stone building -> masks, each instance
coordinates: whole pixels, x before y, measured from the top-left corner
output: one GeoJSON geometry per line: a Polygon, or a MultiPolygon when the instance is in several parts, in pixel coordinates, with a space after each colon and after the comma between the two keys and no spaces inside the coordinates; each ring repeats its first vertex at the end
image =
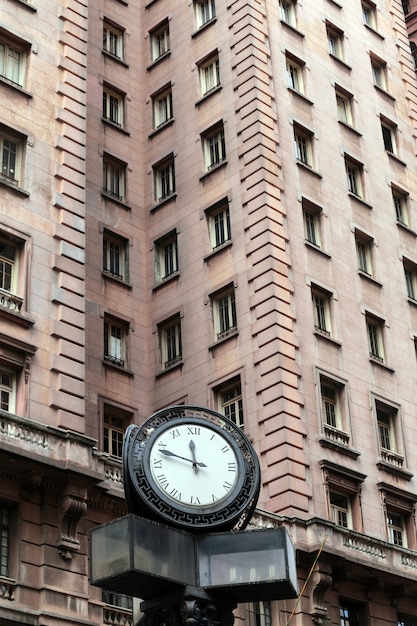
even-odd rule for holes
{"type": "MultiPolygon", "coordinates": [[[[262,488],[255,525],[286,525],[296,548],[301,596],[290,624],[413,625],[417,623],[416,481],[417,279],[416,77],[412,49],[416,3],[397,0],[129,0],[0,0],[0,144],[2,153],[0,187],[0,626],[117,625],[132,622],[131,601],[88,585],[88,530],[125,513],[120,456],[124,429],[166,405],[183,403],[207,406],[229,416],[244,428],[258,452],[262,469],[262,488]]],[[[294,607],[294,600],[241,607],[237,619],[251,626],[285,626],[294,607]]]]}

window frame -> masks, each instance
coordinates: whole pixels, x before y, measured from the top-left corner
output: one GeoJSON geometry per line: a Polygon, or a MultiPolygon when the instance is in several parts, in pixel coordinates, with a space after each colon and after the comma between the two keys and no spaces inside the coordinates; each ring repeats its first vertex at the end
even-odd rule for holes
{"type": "Polygon", "coordinates": [[[178,235],[176,230],[174,230],[159,238],[154,242],[155,260],[155,282],[158,284],[164,283],[171,278],[177,275],[179,271],[178,258],[178,235]],[[170,250],[166,249],[170,246],[170,250]]]}
{"type": "Polygon", "coordinates": [[[291,54],[286,51],[286,73],[287,87],[292,91],[300,95],[305,96],[305,62],[291,54]]]}
{"type": "Polygon", "coordinates": [[[182,364],[183,360],[181,316],[179,313],[158,324],[158,332],[159,346],[162,370],[168,370],[182,364]],[[173,336],[170,335],[173,328],[174,330],[173,336]]]}
{"type": "Polygon", "coordinates": [[[227,161],[226,147],[225,130],[223,122],[222,120],[201,134],[201,141],[203,149],[204,163],[204,168],[206,173],[210,172],[222,165],[227,161]]]}
{"type": "Polygon", "coordinates": [[[374,3],[367,0],[362,0],[361,4],[362,8],[362,13],[364,25],[370,28],[375,31],[377,30],[377,17],[376,6],[374,3]]]}
{"type": "Polygon", "coordinates": [[[115,317],[109,314],[105,314],[103,322],[103,361],[107,364],[123,369],[128,369],[128,358],[129,354],[128,345],[128,339],[130,331],[130,323],[115,317]],[[118,336],[112,332],[114,328],[118,330],[118,336]]]}
{"type": "Polygon", "coordinates": [[[110,123],[118,127],[123,128],[125,125],[125,94],[122,92],[104,82],[103,87],[103,105],[102,118],[105,122],[110,123]],[[115,108],[111,103],[114,99],[117,104],[115,108]],[[118,109],[114,115],[114,108],[118,109]]]}
{"type": "MultiPolygon", "coordinates": [[[[0,46],[4,45],[3,67],[0,61],[0,78],[10,85],[19,89],[24,89],[27,75],[28,59],[28,55],[31,45],[27,42],[1,30],[0,35],[0,46]],[[7,68],[7,61],[9,57],[9,52],[20,55],[18,60],[17,75],[13,69],[10,73],[7,68]]],[[[13,61],[10,61],[13,65],[13,61]]]]}
{"type": "Polygon", "coordinates": [[[124,45],[125,29],[105,19],[103,21],[103,46],[102,48],[103,52],[115,59],[120,61],[124,61],[124,45]]]}
{"type": "Polygon", "coordinates": [[[170,82],[151,96],[152,102],[153,127],[156,131],[173,121],[173,112],[172,89],[171,83],[170,82]],[[161,103],[164,104],[162,113],[166,113],[161,115],[161,103]]]}
{"type": "Polygon", "coordinates": [[[226,417],[243,430],[245,429],[245,419],[243,403],[242,388],[242,384],[240,375],[226,381],[215,388],[215,395],[217,408],[219,412],[226,417]]]}
{"type": "Polygon", "coordinates": [[[0,409],[9,413],[14,414],[16,413],[17,375],[15,370],[0,362],[0,409]]]}
{"type": "Polygon", "coordinates": [[[164,202],[175,196],[176,191],[175,184],[175,167],[174,154],[168,155],[157,163],[153,165],[154,202],[157,204],[164,202]]]}
{"type": "Polygon", "coordinates": [[[348,193],[357,199],[364,200],[365,196],[364,191],[364,182],[363,178],[364,164],[345,153],[344,157],[346,177],[348,193]]]}
{"type": "Polygon", "coordinates": [[[200,93],[202,98],[206,97],[218,89],[221,85],[220,62],[219,51],[216,49],[197,64],[200,87],[200,93]]]}
{"type": "Polygon", "coordinates": [[[322,221],[323,209],[318,205],[303,197],[301,201],[303,214],[303,225],[305,242],[321,250],[323,245],[322,226],[322,221]]]}
{"type": "Polygon", "coordinates": [[[27,141],[27,137],[9,127],[4,126],[0,124],[0,156],[2,167],[0,173],[0,183],[17,188],[22,188],[22,184],[24,173],[25,145],[27,141]],[[7,156],[5,151],[9,148],[5,145],[5,141],[13,145],[12,151],[7,156]]]}
{"type": "Polygon", "coordinates": [[[386,360],[385,350],[384,333],[385,321],[381,318],[366,311],[365,318],[366,316],[366,322],[368,345],[369,355],[371,359],[379,363],[384,364],[386,360]]]}
{"type": "Polygon", "coordinates": [[[10,559],[11,543],[10,539],[12,530],[12,514],[11,507],[0,501],[0,577],[10,578],[10,559]]]}
{"type": "Polygon", "coordinates": [[[293,28],[297,28],[296,9],[297,0],[279,0],[280,21],[285,24],[293,28]]]}
{"type": "Polygon", "coordinates": [[[410,259],[403,257],[403,263],[405,279],[407,295],[408,299],[417,304],[417,263],[410,260],[410,259]]]}
{"type": "Polygon", "coordinates": [[[198,31],[216,18],[216,11],[215,0],[194,0],[194,7],[196,27],[198,31]]]}
{"type": "Polygon", "coordinates": [[[330,375],[323,371],[319,371],[318,376],[318,386],[319,412],[321,428],[326,445],[334,445],[344,449],[350,447],[351,437],[350,420],[347,393],[347,383],[330,375]]]}
{"type": "Polygon", "coordinates": [[[327,21],[326,22],[326,32],[328,45],[328,49],[329,55],[339,61],[344,62],[344,34],[342,30],[334,25],[327,21]]]}
{"type": "Polygon", "coordinates": [[[391,185],[392,198],[396,217],[397,224],[409,228],[409,212],[408,207],[409,197],[409,193],[399,188],[394,185],[391,185]]]}
{"type": "Polygon", "coordinates": [[[236,301],[235,287],[232,283],[210,295],[210,299],[212,307],[213,323],[214,334],[216,343],[223,341],[236,334],[238,330],[237,318],[236,301]]]}
{"type": "Polygon", "coordinates": [[[103,247],[103,260],[102,271],[105,276],[124,282],[128,282],[129,278],[129,240],[126,238],[104,227],[102,239],[103,247]],[[119,249],[112,251],[109,247],[105,245],[106,241],[109,244],[116,244],[119,249]],[[113,271],[119,268],[119,272],[113,271]],[[114,260],[112,257],[114,254],[114,260]]]}
{"type": "Polygon", "coordinates": [[[231,242],[232,236],[231,231],[230,216],[229,199],[226,197],[205,210],[208,227],[210,242],[212,250],[214,251],[231,242]]]}
{"type": "Polygon", "coordinates": [[[170,30],[168,17],[149,31],[150,45],[151,62],[155,63],[164,58],[170,54],[170,30]]]}
{"type": "Polygon", "coordinates": [[[375,87],[380,89],[386,92],[388,91],[387,87],[388,83],[387,78],[387,62],[373,54],[370,55],[372,73],[373,83],[375,87]]]}
{"type": "Polygon", "coordinates": [[[373,277],[374,275],[373,249],[374,241],[372,237],[355,228],[355,245],[357,258],[358,268],[359,271],[369,277],[373,277]]]}
{"type": "Polygon", "coordinates": [[[311,293],[313,308],[314,328],[316,332],[327,337],[331,337],[332,333],[331,314],[331,306],[332,293],[312,283],[311,288],[311,293]]]}
{"type": "Polygon", "coordinates": [[[398,126],[393,122],[384,116],[381,115],[380,118],[381,127],[383,143],[385,151],[389,154],[396,156],[398,155],[398,126]]]}
{"type": "Polygon", "coordinates": [[[311,169],[314,169],[314,132],[302,126],[298,123],[294,122],[293,126],[294,138],[295,157],[297,162],[311,169]]]}
{"type": "Polygon", "coordinates": [[[103,187],[102,191],[105,196],[114,200],[122,203],[126,201],[126,180],[127,164],[105,152],[103,155],[103,187]]]}
{"type": "Polygon", "coordinates": [[[133,412],[110,402],[102,398],[102,444],[101,448],[103,453],[114,459],[122,461],[122,453],[124,433],[127,427],[133,421],[133,412]],[[113,421],[109,422],[109,417],[113,421]],[[115,436],[113,439],[113,432],[115,436]]]}
{"type": "Polygon", "coordinates": [[[336,85],[335,90],[336,103],[338,116],[338,121],[352,128],[354,127],[353,104],[353,95],[340,87],[336,85]]]}

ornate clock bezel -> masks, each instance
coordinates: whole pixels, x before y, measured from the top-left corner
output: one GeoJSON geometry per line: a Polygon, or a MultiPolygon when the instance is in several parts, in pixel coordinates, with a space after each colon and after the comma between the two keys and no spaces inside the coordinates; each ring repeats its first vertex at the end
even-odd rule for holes
{"type": "Polygon", "coordinates": [[[241,530],[246,526],[255,508],[260,488],[260,471],[258,458],[249,440],[243,431],[226,417],[209,409],[187,405],[171,406],[156,412],[139,427],[132,425],[126,431],[123,453],[123,469],[126,500],[130,512],[179,527],[201,531],[224,530],[235,528],[241,530]],[[216,430],[232,445],[238,459],[240,475],[229,495],[212,506],[192,507],[175,501],[161,493],[161,488],[156,488],[149,466],[149,456],[153,442],[163,430],[170,428],[173,424],[196,423],[216,430]]]}

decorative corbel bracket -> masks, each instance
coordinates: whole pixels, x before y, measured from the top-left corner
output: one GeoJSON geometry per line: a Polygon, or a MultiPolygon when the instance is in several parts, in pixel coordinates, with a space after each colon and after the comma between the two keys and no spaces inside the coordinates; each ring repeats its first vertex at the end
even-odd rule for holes
{"type": "Polygon", "coordinates": [[[65,495],[61,501],[61,510],[63,514],[61,525],[61,533],[58,545],[58,551],[61,557],[65,560],[71,560],[75,552],[79,551],[80,547],[80,543],[77,537],[77,526],[82,516],[86,513],[87,505],[83,499],[69,495],[65,495]]]}
{"type": "Polygon", "coordinates": [[[332,585],[332,577],[331,566],[324,563],[317,563],[312,575],[311,580],[310,613],[314,624],[322,624],[327,617],[327,608],[325,600],[325,594],[332,585]]]}

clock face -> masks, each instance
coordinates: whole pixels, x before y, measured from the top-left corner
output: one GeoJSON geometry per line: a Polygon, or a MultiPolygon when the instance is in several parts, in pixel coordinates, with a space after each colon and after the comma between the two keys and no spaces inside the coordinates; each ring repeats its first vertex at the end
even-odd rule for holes
{"type": "Polygon", "coordinates": [[[130,425],[125,434],[123,449],[123,477],[126,500],[129,512],[178,527],[203,531],[241,529],[246,526],[256,505],[260,487],[260,473],[258,460],[249,440],[239,427],[225,417],[208,409],[182,405],[161,410],[146,420],[142,426],[130,425]]]}

